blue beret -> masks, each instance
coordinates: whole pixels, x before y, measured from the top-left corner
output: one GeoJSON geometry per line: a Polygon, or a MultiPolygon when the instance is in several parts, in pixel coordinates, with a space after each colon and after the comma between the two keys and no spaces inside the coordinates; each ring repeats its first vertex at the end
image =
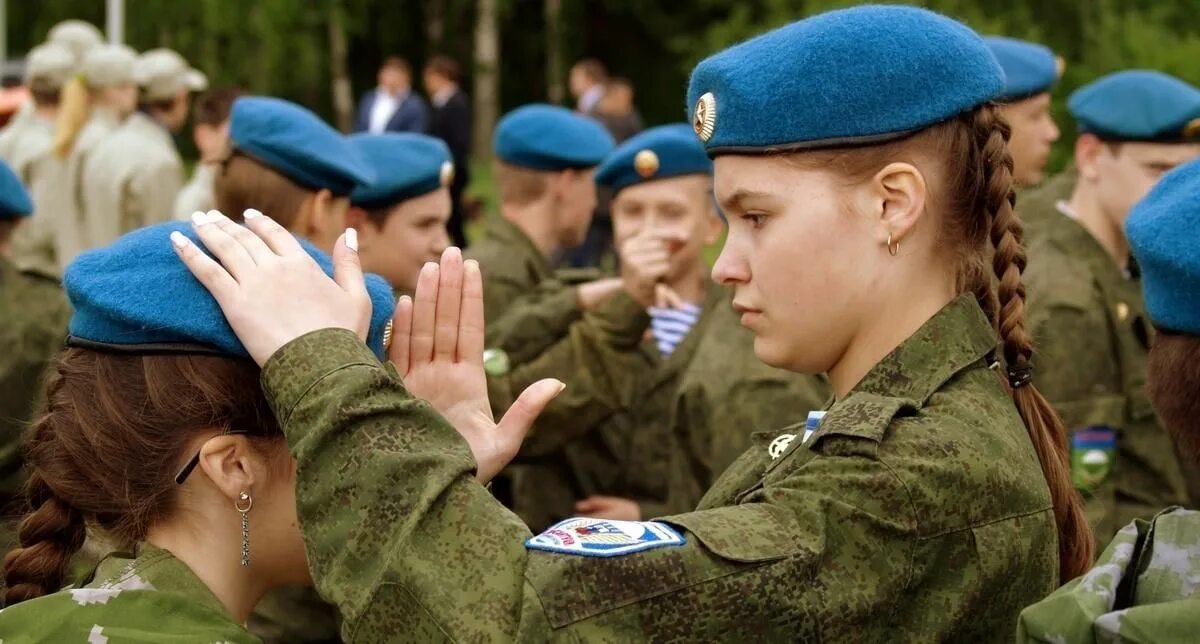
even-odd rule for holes
{"type": "Polygon", "coordinates": [[[1154,70],[1128,70],[1105,76],[1077,90],[1069,98],[1068,109],[1075,118],[1081,132],[1090,133],[1108,140],[1167,142],[1200,141],[1200,90],[1175,77],[1154,70]]]}
{"type": "Polygon", "coordinates": [[[306,108],[281,99],[253,96],[237,98],[231,110],[230,137],[235,149],[252,157],[300,184],[314,190],[327,189],[338,195],[349,195],[356,186],[367,184],[374,179],[373,173],[351,148],[343,136],[306,108]]]}
{"type": "Polygon", "coordinates": [[[699,63],[692,74],[688,89],[691,123],[711,156],[722,153],[754,153],[872,143],[898,138],[959,115],[996,98],[1003,87],[1003,72],[980,37],[971,29],[951,19],[927,10],[898,6],[861,6],[825,13],[779,28],[723,51],[699,63]]]}
{"type": "Polygon", "coordinates": [[[1016,39],[994,36],[984,37],[985,42],[1002,68],[1005,78],[1005,85],[997,100],[1001,102],[1016,102],[1048,91],[1055,85],[1061,74],[1062,63],[1049,48],[1042,45],[1016,39]]]}
{"type": "Polygon", "coordinates": [[[1200,254],[1196,250],[1200,245],[1200,176],[1200,159],[1188,162],[1164,176],[1147,196],[1133,208],[1126,222],[1126,235],[1141,272],[1147,313],[1159,327],[1200,336],[1200,254]]]}
{"type": "Polygon", "coordinates": [[[33,210],[33,205],[30,197],[24,185],[6,162],[0,160],[0,219],[12,219],[25,217],[31,214],[33,210]]]}
{"type": "MultiPolygon", "coordinates": [[[[65,271],[63,283],[74,312],[68,327],[72,344],[138,352],[210,352],[237,357],[249,357],[247,352],[228,324],[217,303],[177,256],[169,239],[173,231],[182,232],[203,249],[203,245],[188,222],[170,222],[140,229],[125,235],[110,245],[86,252],[74,260],[65,271]]],[[[375,275],[367,275],[367,286],[373,306],[368,344],[379,357],[385,356],[384,335],[394,310],[393,291],[384,279],[375,275]]],[[[330,258],[301,238],[303,248],[331,275],[332,265],[330,258]]]]}
{"type": "Polygon", "coordinates": [[[504,163],[536,170],[553,171],[597,166],[612,150],[615,142],[607,130],[596,121],[561,107],[544,104],[531,104],[516,109],[504,116],[497,125],[493,141],[494,152],[504,163]]]}
{"type": "Polygon", "coordinates": [[[356,188],[351,195],[351,202],[356,206],[367,208],[383,207],[426,194],[449,184],[453,179],[454,168],[449,149],[441,140],[427,135],[411,133],[386,133],[382,134],[356,134],[348,138],[349,144],[374,172],[376,179],[367,185],[356,188]]]}
{"type": "Polygon", "coordinates": [[[646,130],[627,140],[615,149],[598,168],[595,175],[596,183],[618,191],[633,184],[678,176],[698,174],[712,175],[713,169],[712,163],[689,124],[680,123],[656,127],[646,130]]]}

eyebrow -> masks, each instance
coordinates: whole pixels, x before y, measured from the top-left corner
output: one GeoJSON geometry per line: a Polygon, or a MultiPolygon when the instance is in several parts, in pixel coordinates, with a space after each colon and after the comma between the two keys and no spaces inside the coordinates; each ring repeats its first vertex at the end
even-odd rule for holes
{"type": "Polygon", "coordinates": [[[721,209],[732,210],[740,209],[744,201],[757,198],[769,198],[773,197],[769,193],[744,189],[739,189],[727,198],[720,200],[721,209]]]}

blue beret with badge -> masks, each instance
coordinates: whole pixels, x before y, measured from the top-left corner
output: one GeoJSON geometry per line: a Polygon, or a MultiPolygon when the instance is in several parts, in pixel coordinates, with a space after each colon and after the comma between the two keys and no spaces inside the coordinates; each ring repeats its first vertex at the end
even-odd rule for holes
{"type": "Polygon", "coordinates": [[[26,188],[8,164],[0,159],[0,220],[8,220],[30,216],[33,211],[33,204],[26,188]]]}
{"type": "Polygon", "coordinates": [[[1077,121],[1080,132],[1093,134],[1103,139],[1113,141],[1178,142],[1200,141],[1200,90],[1177,78],[1154,70],[1127,70],[1105,76],[1077,90],[1069,98],[1068,109],[1077,121]]]}
{"type": "Polygon", "coordinates": [[[693,127],[711,156],[723,153],[761,153],[876,143],[900,138],[973,109],[998,97],[1005,83],[1002,70],[980,36],[961,23],[928,10],[899,6],[861,6],[820,14],[768,32],[705,59],[692,71],[687,98],[693,127]]]}
{"type": "Polygon", "coordinates": [[[596,184],[618,191],[634,184],[674,177],[697,174],[712,175],[714,166],[689,124],[682,123],[655,127],[644,131],[627,140],[615,149],[598,168],[595,175],[596,184]]]}
{"type": "Polygon", "coordinates": [[[314,190],[327,189],[338,195],[349,195],[355,187],[368,184],[376,177],[348,144],[346,138],[309,110],[291,102],[269,97],[249,96],[236,99],[231,110],[230,139],[234,149],[257,160],[303,186],[314,190]]]}
{"type": "Polygon", "coordinates": [[[540,171],[556,171],[598,166],[614,148],[614,140],[607,130],[595,120],[575,113],[562,107],[545,104],[530,104],[509,112],[498,122],[493,139],[494,154],[504,163],[540,171]]]}
{"type": "Polygon", "coordinates": [[[448,187],[453,180],[455,169],[448,146],[439,139],[422,134],[406,133],[363,134],[348,136],[349,144],[375,173],[375,180],[354,190],[351,194],[352,205],[368,209],[390,206],[399,202],[423,195],[443,187],[448,187]]]}
{"type": "Polygon", "coordinates": [[[1200,335],[1200,252],[1196,252],[1200,242],[1200,158],[1180,166],[1163,177],[1146,197],[1133,208],[1126,222],[1126,236],[1140,269],[1147,312],[1154,323],[1161,328],[1193,335],[1200,335]]]}
{"type": "Polygon", "coordinates": [[[1002,68],[1005,78],[1005,84],[1001,94],[996,98],[1000,102],[1016,102],[1048,91],[1057,83],[1064,69],[1063,59],[1055,56],[1051,50],[1043,45],[1006,37],[990,36],[983,39],[1002,68]]]}
{"type": "MultiPolygon", "coordinates": [[[[197,353],[249,358],[247,352],[227,322],[215,300],[178,257],[169,238],[173,231],[181,232],[203,249],[203,244],[187,222],[171,222],[151,226],[126,234],[110,245],[83,253],[68,266],[64,275],[63,284],[74,311],[70,321],[68,345],[102,351],[130,353],[197,353]]],[[[391,333],[391,320],[394,309],[392,289],[384,279],[375,275],[367,275],[366,283],[373,307],[367,344],[381,359],[385,356],[391,333]]],[[[301,238],[300,243],[329,276],[333,274],[330,258],[301,238]]]]}

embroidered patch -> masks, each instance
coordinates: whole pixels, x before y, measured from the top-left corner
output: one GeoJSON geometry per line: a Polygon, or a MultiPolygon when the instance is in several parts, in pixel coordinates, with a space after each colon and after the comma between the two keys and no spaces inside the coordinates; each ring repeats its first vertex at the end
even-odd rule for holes
{"type": "Polygon", "coordinates": [[[1071,437],[1071,469],[1073,482],[1076,488],[1084,492],[1091,492],[1106,479],[1111,470],[1116,444],[1116,432],[1112,428],[1101,426],[1092,426],[1076,431],[1071,437]]]}
{"type": "Polygon", "coordinates": [[[580,517],[564,520],[526,541],[526,549],[584,556],[601,557],[613,557],[668,546],[677,547],[686,544],[686,539],[672,527],[660,522],[637,522],[580,517]]]}

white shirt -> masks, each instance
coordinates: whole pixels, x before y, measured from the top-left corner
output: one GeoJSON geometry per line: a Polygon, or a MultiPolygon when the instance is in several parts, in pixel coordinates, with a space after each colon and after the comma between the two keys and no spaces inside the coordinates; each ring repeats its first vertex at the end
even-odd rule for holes
{"type": "Polygon", "coordinates": [[[603,85],[597,84],[590,88],[579,98],[577,106],[580,113],[590,113],[603,97],[604,93],[604,89],[603,85]]]}
{"type": "Polygon", "coordinates": [[[377,134],[385,132],[388,123],[404,99],[407,98],[408,92],[391,95],[380,88],[376,93],[371,109],[368,127],[369,132],[377,134]]]}

